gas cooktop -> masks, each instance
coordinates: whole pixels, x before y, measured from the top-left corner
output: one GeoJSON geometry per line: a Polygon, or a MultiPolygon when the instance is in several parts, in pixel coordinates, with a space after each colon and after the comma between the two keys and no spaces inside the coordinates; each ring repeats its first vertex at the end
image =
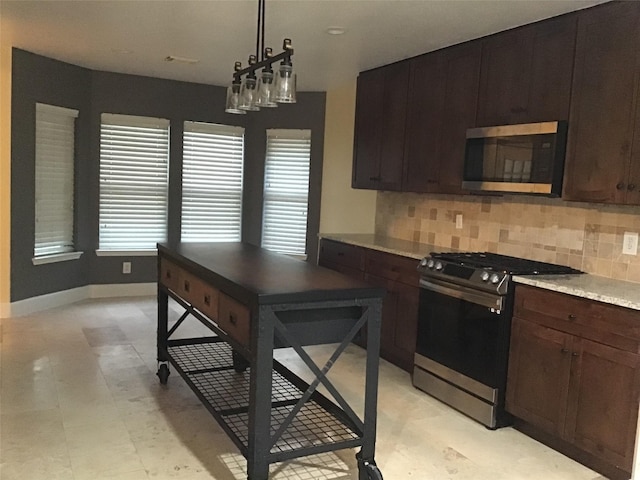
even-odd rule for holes
{"type": "Polygon", "coordinates": [[[434,252],[430,254],[430,258],[435,259],[442,260],[460,265],[486,270],[497,271],[513,275],[561,274],[574,274],[583,272],[567,266],[536,261],[503,255],[486,252],[452,253],[440,253],[434,252]]]}
{"type": "Polygon", "coordinates": [[[573,274],[584,273],[571,267],[485,252],[453,253],[442,253],[434,252],[422,259],[418,267],[422,277],[421,282],[440,280],[505,296],[510,291],[511,275],[573,274]]]}

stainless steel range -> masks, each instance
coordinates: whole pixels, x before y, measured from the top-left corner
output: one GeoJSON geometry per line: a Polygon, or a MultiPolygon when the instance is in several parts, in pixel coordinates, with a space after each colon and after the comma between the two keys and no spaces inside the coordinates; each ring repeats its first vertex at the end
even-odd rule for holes
{"type": "Polygon", "coordinates": [[[513,286],[512,275],[561,274],[583,273],[570,267],[495,254],[479,253],[433,253],[421,260],[418,269],[421,273],[418,329],[413,380],[415,386],[493,429],[508,425],[511,421],[504,407],[511,322],[513,310],[513,286]]]}

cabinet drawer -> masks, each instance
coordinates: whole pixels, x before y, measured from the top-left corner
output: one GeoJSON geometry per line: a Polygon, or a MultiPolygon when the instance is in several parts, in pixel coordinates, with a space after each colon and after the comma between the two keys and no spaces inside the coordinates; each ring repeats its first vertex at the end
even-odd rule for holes
{"type": "Polygon", "coordinates": [[[405,284],[417,287],[419,284],[419,274],[417,270],[418,260],[410,258],[372,250],[366,251],[366,262],[365,269],[368,274],[372,274],[389,280],[398,281],[405,284]]]}
{"type": "Polygon", "coordinates": [[[360,247],[330,240],[322,239],[320,250],[319,264],[324,266],[327,263],[338,264],[362,271],[364,267],[364,251],[360,247]]]}
{"type": "Polygon", "coordinates": [[[230,336],[243,345],[249,347],[250,345],[250,310],[249,308],[221,292],[219,298],[219,317],[217,322],[219,327],[223,330],[230,336]]]}
{"type": "Polygon", "coordinates": [[[179,275],[180,269],[176,265],[164,258],[160,258],[160,277],[159,279],[162,284],[173,291],[177,291],[179,282],[179,275]]]}
{"type": "Polygon", "coordinates": [[[542,325],[569,333],[601,343],[632,352],[638,352],[640,345],[640,312],[617,306],[529,286],[517,284],[514,311],[515,315],[542,325]]]}

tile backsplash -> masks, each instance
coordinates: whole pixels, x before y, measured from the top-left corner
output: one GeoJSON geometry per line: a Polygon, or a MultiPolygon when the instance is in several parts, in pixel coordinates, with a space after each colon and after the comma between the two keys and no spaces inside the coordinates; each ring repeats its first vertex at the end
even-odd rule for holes
{"type": "Polygon", "coordinates": [[[554,198],[523,196],[462,196],[380,192],[377,196],[375,234],[466,251],[484,251],[567,265],[600,276],[640,283],[640,255],[627,255],[622,253],[624,231],[640,233],[640,206],[616,206],[562,201],[554,198]],[[462,215],[462,229],[456,229],[456,215],[462,215]]]}

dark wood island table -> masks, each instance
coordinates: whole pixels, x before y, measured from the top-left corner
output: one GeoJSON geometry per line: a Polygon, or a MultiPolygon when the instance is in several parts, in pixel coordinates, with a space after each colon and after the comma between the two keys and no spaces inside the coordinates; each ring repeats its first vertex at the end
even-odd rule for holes
{"type": "Polygon", "coordinates": [[[158,373],[161,383],[167,384],[170,364],[176,369],[234,442],[247,460],[247,479],[252,480],[268,480],[270,464],[298,457],[347,448],[361,447],[356,455],[359,480],[383,479],[374,459],[375,447],[381,312],[384,290],[327,269],[243,243],[158,243],[158,320],[157,337],[158,373]],[[367,350],[362,420],[326,375],[354,337],[361,330],[366,333],[367,350]],[[273,358],[274,348],[292,347],[315,377],[309,384],[273,358]],[[211,330],[212,335],[195,338],[171,338],[187,317],[194,317],[211,330]],[[338,343],[335,351],[323,366],[318,366],[303,349],[305,345],[338,343]],[[168,300],[170,296],[183,308],[184,312],[172,326],[168,326],[168,300]],[[316,390],[322,384],[333,400],[316,390]]]}

